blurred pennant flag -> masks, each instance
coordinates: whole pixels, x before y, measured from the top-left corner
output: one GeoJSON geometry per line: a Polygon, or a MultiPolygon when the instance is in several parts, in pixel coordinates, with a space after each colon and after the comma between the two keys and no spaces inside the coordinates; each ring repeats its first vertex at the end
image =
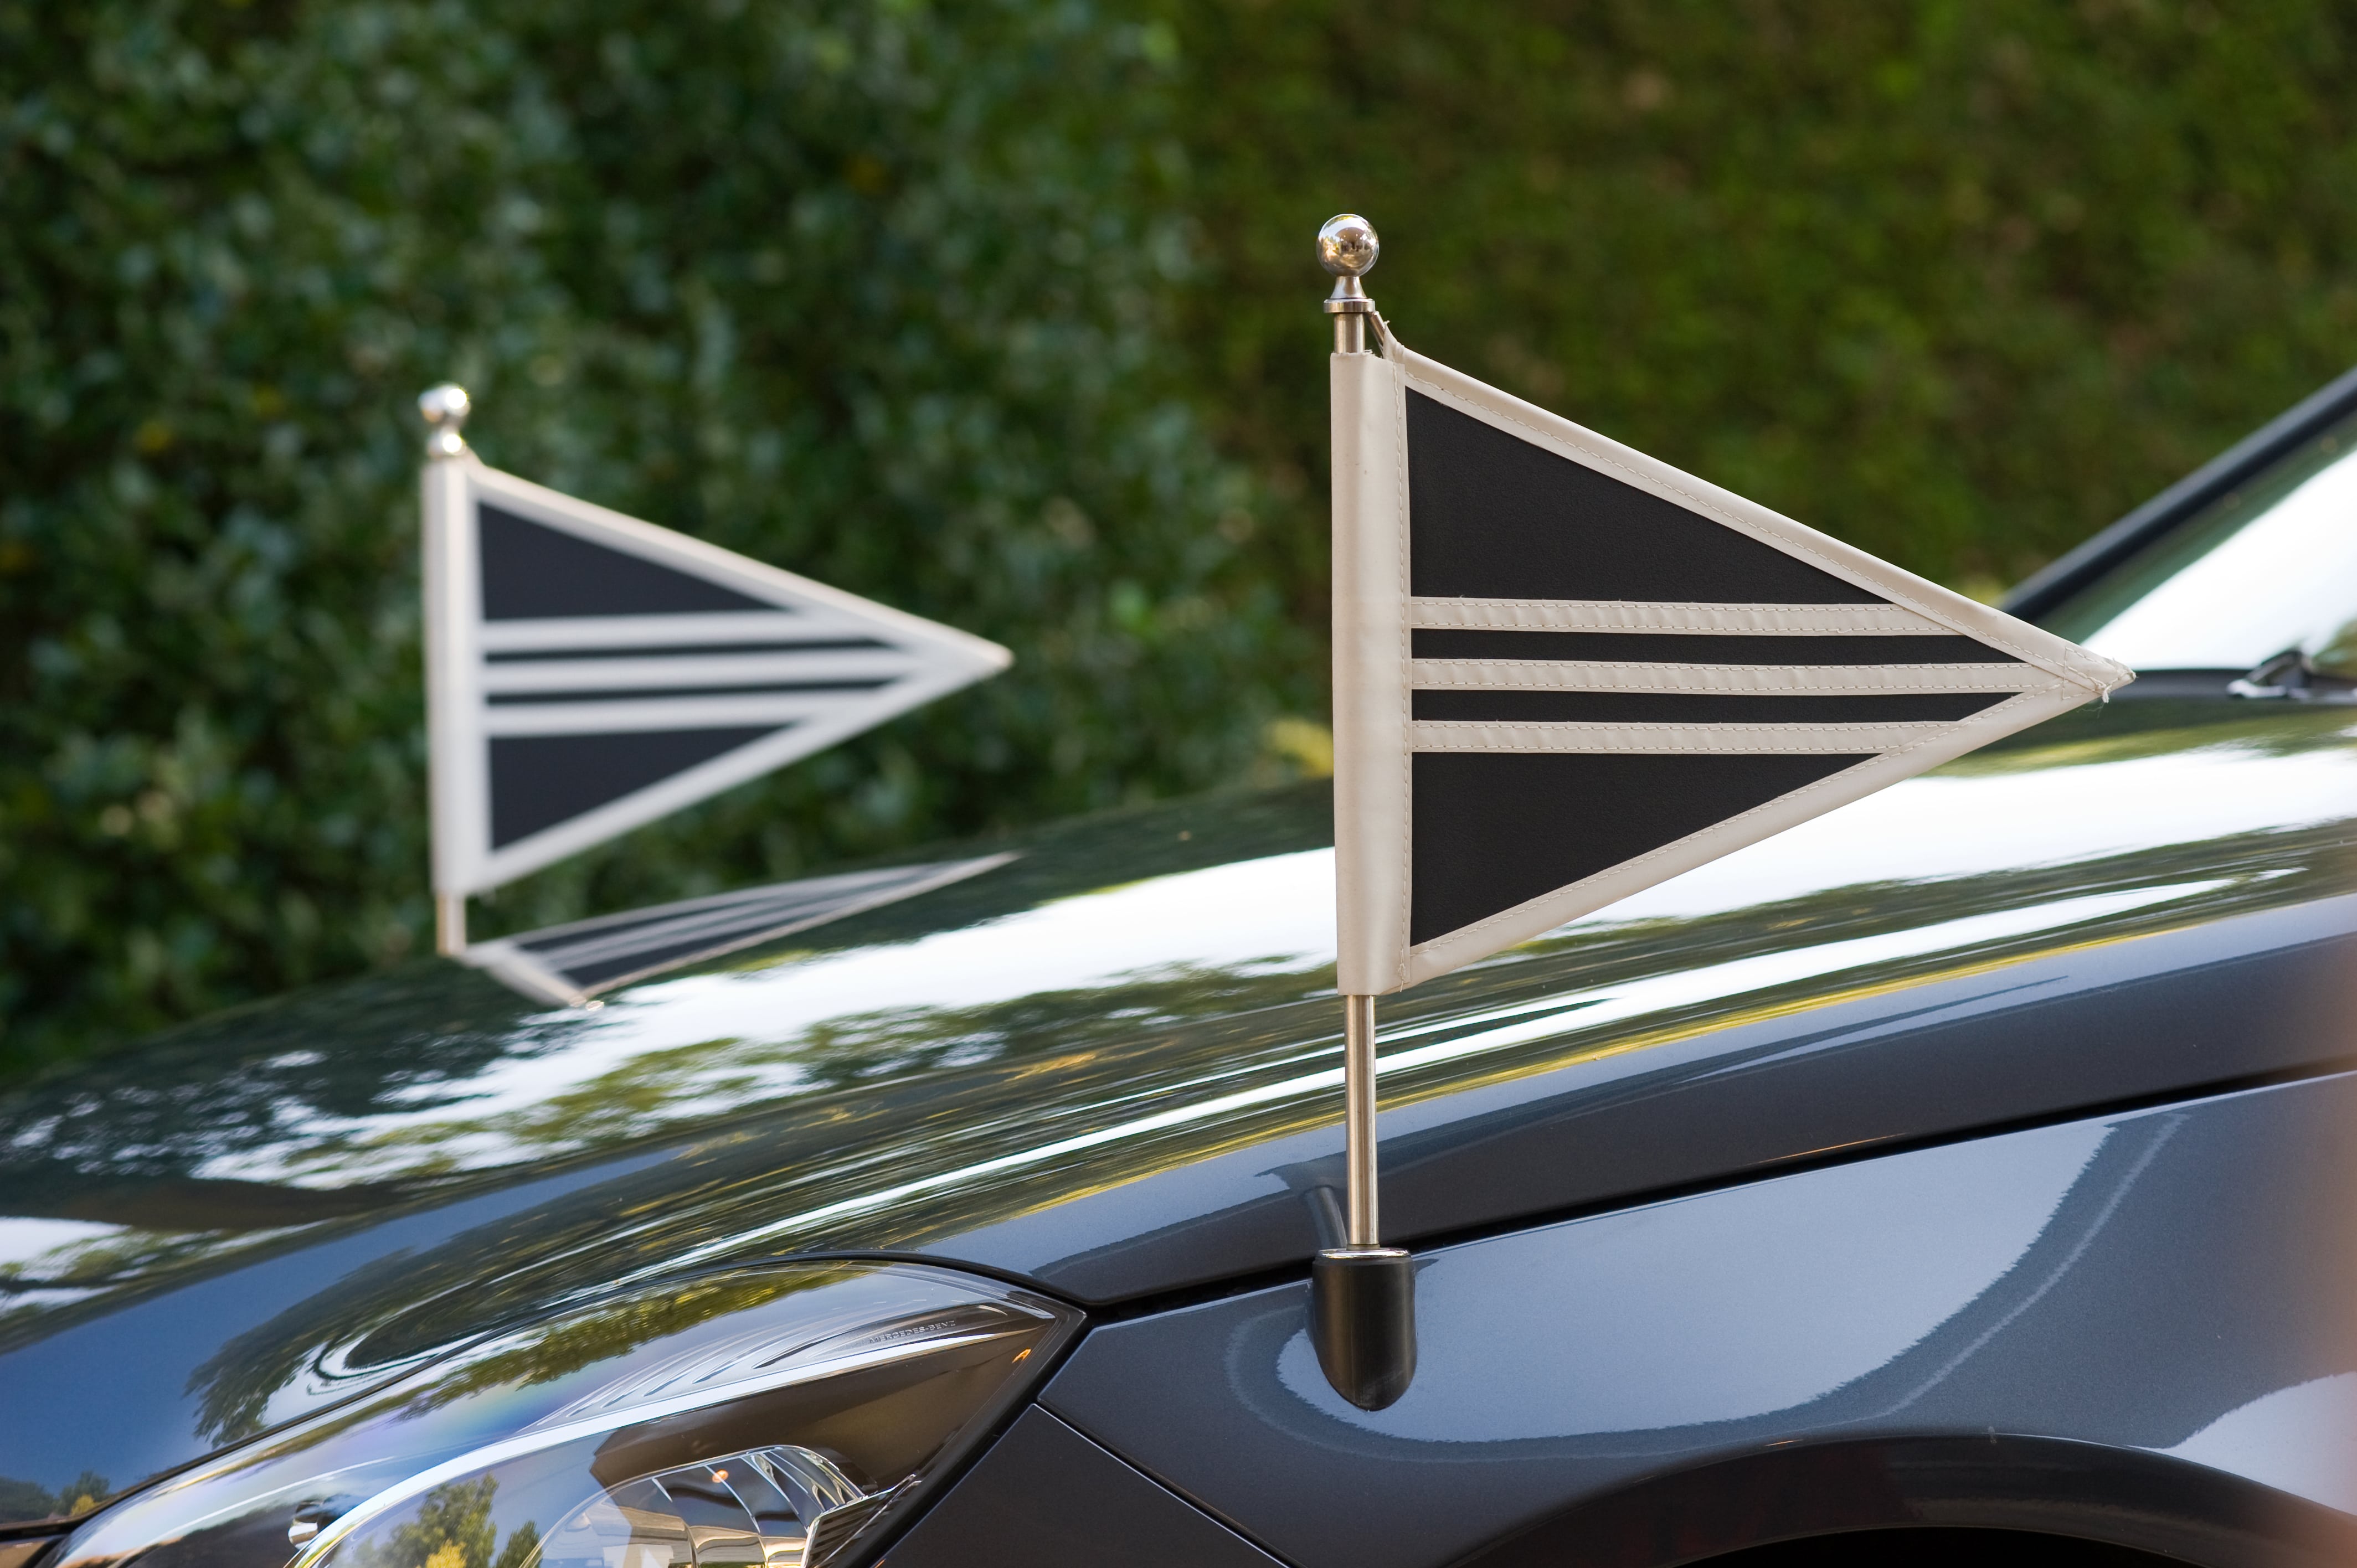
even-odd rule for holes
{"type": "Polygon", "coordinates": [[[457,439],[454,426],[424,472],[435,890],[445,900],[483,891],[865,730],[905,711],[1006,668],[1012,656],[996,645],[486,467],[457,439]]]}
{"type": "Polygon", "coordinates": [[[1336,353],[1331,361],[1335,488],[1335,716],[1340,991],[1378,995],[1437,976],[2088,701],[2132,679],[2126,669],[1387,341],[1383,352],[1336,353]]]}

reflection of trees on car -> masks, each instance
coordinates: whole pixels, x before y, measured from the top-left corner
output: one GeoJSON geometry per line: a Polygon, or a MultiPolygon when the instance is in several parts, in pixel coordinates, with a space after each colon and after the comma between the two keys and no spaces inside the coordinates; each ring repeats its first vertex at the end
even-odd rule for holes
{"type": "Polygon", "coordinates": [[[452,1482],[429,1490],[418,1500],[412,1517],[349,1559],[349,1568],[529,1568],[538,1551],[541,1534],[534,1521],[525,1520],[515,1526],[493,1556],[498,1530],[492,1516],[498,1480],[487,1476],[479,1480],[452,1482]]]}

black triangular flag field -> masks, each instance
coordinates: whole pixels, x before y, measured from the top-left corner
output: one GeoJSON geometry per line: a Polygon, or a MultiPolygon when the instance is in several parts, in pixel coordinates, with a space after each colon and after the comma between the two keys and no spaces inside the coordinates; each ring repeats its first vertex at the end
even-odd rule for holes
{"type": "Polygon", "coordinates": [[[1379,352],[1336,353],[1331,361],[1335,459],[1335,725],[1340,991],[1381,995],[1441,974],[2105,693],[2133,678],[2125,668],[1406,349],[1384,333],[1379,352]]]}
{"type": "Polygon", "coordinates": [[[999,646],[511,476],[484,465],[456,434],[466,399],[457,389],[438,389],[422,404],[438,426],[423,478],[435,889],[446,910],[444,950],[463,947],[463,899],[818,750],[1006,667],[1011,656],[999,646]]]}

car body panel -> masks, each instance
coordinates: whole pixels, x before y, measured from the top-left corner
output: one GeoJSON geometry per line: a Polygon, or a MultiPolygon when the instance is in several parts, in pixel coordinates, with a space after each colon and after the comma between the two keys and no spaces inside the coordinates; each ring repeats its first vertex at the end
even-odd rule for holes
{"type": "Polygon", "coordinates": [[[1037,1406],[1024,1412],[965,1477],[889,1549],[892,1568],[1276,1568],[1276,1560],[1037,1406]]]}
{"type": "MultiPolygon", "coordinates": [[[[2357,1076],[2341,1075],[1850,1162],[1441,1248],[1418,1257],[1416,1379],[1395,1405],[1363,1412],[1329,1388],[1308,1342],[1305,1285],[1297,1282],[1095,1329],[1041,1394],[1044,1406],[1302,1568],[1434,1568],[1596,1504],[1650,1478],[1804,1445],[1817,1450],[2029,1438],[2072,1443],[2235,1475],[2321,1509],[2357,1513],[2357,1251],[2348,1245],[2357,1216],[2357,1076]]],[[[1820,1462],[1814,1506],[1850,1509],[1850,1525],[1921,1523],[1899,1509],[1866,1517],[1820,1462]]],[[[2113,1500],[2090,1495],[2049,1524],[2101,1539],[2113,1500]]]]}
{"type": "MultiPolygon", "coordinates": [[[[1129,1305],[1300,1271],[1334,1210],[1340,1145],[1329,808],[1319,788],[1122,814],[1018,841],[1005,869],[695,972],[630,987],[597,1008],[545,1011],[455,965],[432,964],[210,1022],[16,1090],[0,1106],[10,1294],[0,1325],[0,1384],[69,1412],[43,1430],[0,1425],[0,1476],[59,1489],[87,1470],[120,1487],[333,1401],[500,1326],[625,1281],[801,1251],[899,1251],[1013,1273],[1078,1301],[1129,1305]]],[[[1400,999],[1383,1013],[1387,1207],[1395,1236],[1425,1244],[1804,1164],[2286,1074],[2318,1073],[2357,1056],[2345,990],[2357,920],[2357,758],[2348,713],[2253,703],[2139,703],[2090,711],[1837,812],[1400,999]]]]}

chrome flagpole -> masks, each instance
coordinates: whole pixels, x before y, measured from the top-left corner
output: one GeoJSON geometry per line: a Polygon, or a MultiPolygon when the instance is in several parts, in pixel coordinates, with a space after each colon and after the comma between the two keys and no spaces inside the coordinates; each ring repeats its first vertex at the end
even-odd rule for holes
{"type": "MultiPolygon", "coordinates": [[[[1347,1208],[1345,1245],[1319,1251],[1311,1266],[1311,1331],[1322,1369],[1336,1391],[1361,1409],[1382,1409],[1395,1402],[1409,1386],[1415,1366],[1412,1256],[1381,1243],[1376,1140],[1377,1095],[1374,995],[1344,992],[1347,1208]]],[[[1318,242],[1319,263],[1337,279],[1324,307],[1334,322],[1334,354],[1339,360],[1370,353],[1367,328],[1375,306],[1360,281],[1380,254],[1377,235],[1363,218],[1342,213],[1320,228],[1318,242]]],[[[1356,508],[1345,500],[1361,460],[1355,445],[1361,422],[1336,415],[1332,457],[1337,534],[1357,526],[1356,508]]],[[[1336,691],[1337,726],[1353,693],[1336,691]]],[[[1355,781],[1338,777],[1338,816],[1344,808],[1344,790],[1355,781]]],[[[1351,660],[1337,658],[1338,675],[1347,682],[1351,660]]],[[[1338,596],[1354,591],[1338,572],[1338,596]]],[[[1346,636],[1343,616],[1338,604],[1337,639],[1346,636]]],[[[1338,747],[1338,770],[1355,761],[1338,747]]],[[[1345,880],[1338,897],[1360,896],[1345,880]]]]}
{"type": "Polygon", "coordinates": [[[1381,1251],[1376,1150],[1376,1085],[1374,997],[1368,995],[1344,995],[1347,1185],[1346,1246],[1351,1250],[1381,1251]]]}
{"type": "Polygon", "coordinates": [[[462,432],[472,405],[464,388],[447,382],[421,393],[416,406],[428,427],[421,487],[432,850],[436,952],[454,957],[466,951],[467,894],[447,872],[469,779],[464,777],[464,737],[457,733],[457,707],[450,691],[464,660],[458,646],[468,618],[457,598],[466,579],[452,535],[467,500],[457,465],[470,455],[462,432]]]}

